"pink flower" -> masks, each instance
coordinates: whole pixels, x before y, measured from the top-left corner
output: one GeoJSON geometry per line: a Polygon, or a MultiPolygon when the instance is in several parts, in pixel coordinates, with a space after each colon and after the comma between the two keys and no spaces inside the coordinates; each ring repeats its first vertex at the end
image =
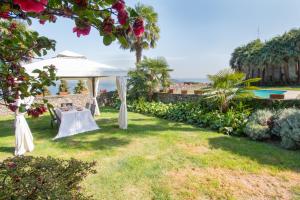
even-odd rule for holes
{"type": "Polygon", "coordinates": [[[144,22],[142,18],[137,18],[134,23],[133,26],[133,31],[136,37],[138,38],[142,37],[143,34],[145,30],[144,27],[144,22]]]}
{"type": "Polygon", "coordinates": [[[128,14],[126,10],[123,10],[119,12],[118,15],[118,20],[121,25],[125,25],[127,22],[128,18],[128,14]]]}
{"type": "Polygon", "coordinates": [[[45,6],[48,4],[48,0],[14,0],[14,4],[15,4],[19,5],[22,10],[26,12],[32,12],[39,13],[45,10],[45,6]]]}
{"type": "Polygon", "coordinates": [[[85,36],[89,34],[91,29],[91,26],[87,25],[89,26],[81,27],[74,27],[73,30],[74,34],[75,32],[77,33],[77,37],[80,37],[81,35],[85,36]]]}
{"type": "Polygon", "coordinates": [[[123,11],[125,8],[125,4],[124,0],[118,0],[115,4],[111,5],[113,6],[111,7],[119,12],[123,11]]]}
{"type": "Polygon", "coordinates": [[[7,19],[9,18],[9,12],[7,11],[3,11],[5,12],[0,12],[0,18],[7,19]]]}

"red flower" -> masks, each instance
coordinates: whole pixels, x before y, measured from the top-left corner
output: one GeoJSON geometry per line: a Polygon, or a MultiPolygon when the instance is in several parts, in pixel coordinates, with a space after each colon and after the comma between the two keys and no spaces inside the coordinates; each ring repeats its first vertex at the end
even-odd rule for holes
{"type": "Polygon", "coordinates": [[[15,112],[16,111],[18,107],[17,106],[13,104],[9,104],[8,107],[12,112],[15,112]]]}
{"type": "Polygon", "coordinates": [[[50,22],[51,22],[55,23],[57,19],[57,17],[53,15],[50,15],[49,18],[50,22]]]}
{"type": "Polygon", "coordinates": [[[8,19],[9,17],[9,12],[7,11],[3,11],[5,12],[0,12],[0,18],[8,19]]]}
{"type": "Polygon", "coordinates": [[[48,0],[14,0],[14,4],[15,4],[19,5],[22,10],[26,12],[32,12],[39,13],[45,10],[45,6],[48,4],[48,0]]]}
{"type": "Polygon", "coordinates": [[[22,76],[20,76],[16,79],[19,81],[24,81],[25,79],[25,77],[21,75],[22,76]]]}
{"type": "Polygon", "coordinates": [[[91,26],[87,25],[89,26],[81,27],[74,27],[73,30],[74,34],[75,32],[77,33],[77,37],[80,37],[81,35],[85,36],[89,34],[91,29],[91,26]]]}
{"type": "Polygon", "coordinates": [[[75,1],[79,6],[86,7],[88,3],[88,1],[86,0],[75,0],[75,1]]]}
{"type": "Polygon", "coordinates": [[[125,8],[125,4],[124,0],[118,0],[115,4],[111,5],[113,6],[111,7],[119,12],[123,11],[125,8]]]}
{"type": "Polygon", "coordinates": [[[8,168],[12,169],[16,167],[17,166],[16,163],[12,162],[8,162],[7,165],[8,168]]]}
{"type": "Polygon", "coordinates": [[[42,26],[43,25],[46,23],[46,20],[44,19],[40,19],[39,22],[42,26]]]}
{"type": "Polygon", "coordinates": [[[136,37],[138,38],[142,37],[143,34],[145,30],[144,27],[144,22],[142,18],[137,18],[134,23],[133,26],[133,31],[136,37]]]}
{"type": "Polygon", "coordinates": [[[111,34],[113,30],[114,21],[115,20],[110,17],[108,17],[103,21],[102,28],[104,33],[109,35],[110,34],[111,34]]]}
{"type": "Polygon", "coordinates": [[[16,22],[12,22],[10,25],[9,29],[12,31],[16,29],[17,27],[17,23],[16,22]]]}
{"type": "Polygon", "coordinates": [[[120,12],[119,10],[118,16],[118,20],[121,25],[125,25],[127,22],[128,18],[128,14],[126,10],[121,10],[120,12]]]}
{"type": "Polygon", "coordinates": [[[15,80],[13,76],[9,75],[8,75],[6,79],[6,81],[9,86],[13,86],[15,84],[15,80]]]}

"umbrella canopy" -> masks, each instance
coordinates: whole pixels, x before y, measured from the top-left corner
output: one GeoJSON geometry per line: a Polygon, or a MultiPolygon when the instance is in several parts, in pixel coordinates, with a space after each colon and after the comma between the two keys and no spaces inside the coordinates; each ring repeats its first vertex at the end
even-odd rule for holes
{"type": "Polygon", "coordinates": [[[52,58],[39,61],[28,64],[23,65],[28,73],[31,73],[33,70],[38,69],[42,70],[44,66],[54,65],[57,70],[57,77],[64,78],[75,78],[73,79],[81,78],[104,77],[127,76],[127,71],[119,68],[113,67],[108,65],[95,62],[88,59],[84,56],[70,51],[63,51],[56,56],[52,58]]]}

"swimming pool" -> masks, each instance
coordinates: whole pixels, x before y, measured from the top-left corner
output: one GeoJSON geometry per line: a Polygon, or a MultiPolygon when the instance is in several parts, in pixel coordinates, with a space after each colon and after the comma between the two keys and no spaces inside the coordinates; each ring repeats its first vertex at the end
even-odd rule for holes
{"type": "Polygon", "coordinates": [[[269,99],[271,94],[283,94],[287,91],[279,90],[255,90],[253,91],[255,96],[261,98],[265,99],[269,99]]]}

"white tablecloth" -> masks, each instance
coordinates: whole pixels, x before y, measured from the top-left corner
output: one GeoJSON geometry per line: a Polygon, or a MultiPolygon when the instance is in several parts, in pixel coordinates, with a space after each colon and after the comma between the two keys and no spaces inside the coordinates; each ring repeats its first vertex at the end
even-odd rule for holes
{"type": "Polygon", "coordinates": [[[96,123],[92,115],[91,114],[90,110],[86,109],[84,109],[81,111],[73,110],[67,111],[63,111],[60,109],[56,109],[55,111],[60,118],[61,119],[61,123],[59,129],[59,131],[57,135],[54,139],[71,136],[74,135],[85,132],[92,131],[100,129],[96,123]]]}

